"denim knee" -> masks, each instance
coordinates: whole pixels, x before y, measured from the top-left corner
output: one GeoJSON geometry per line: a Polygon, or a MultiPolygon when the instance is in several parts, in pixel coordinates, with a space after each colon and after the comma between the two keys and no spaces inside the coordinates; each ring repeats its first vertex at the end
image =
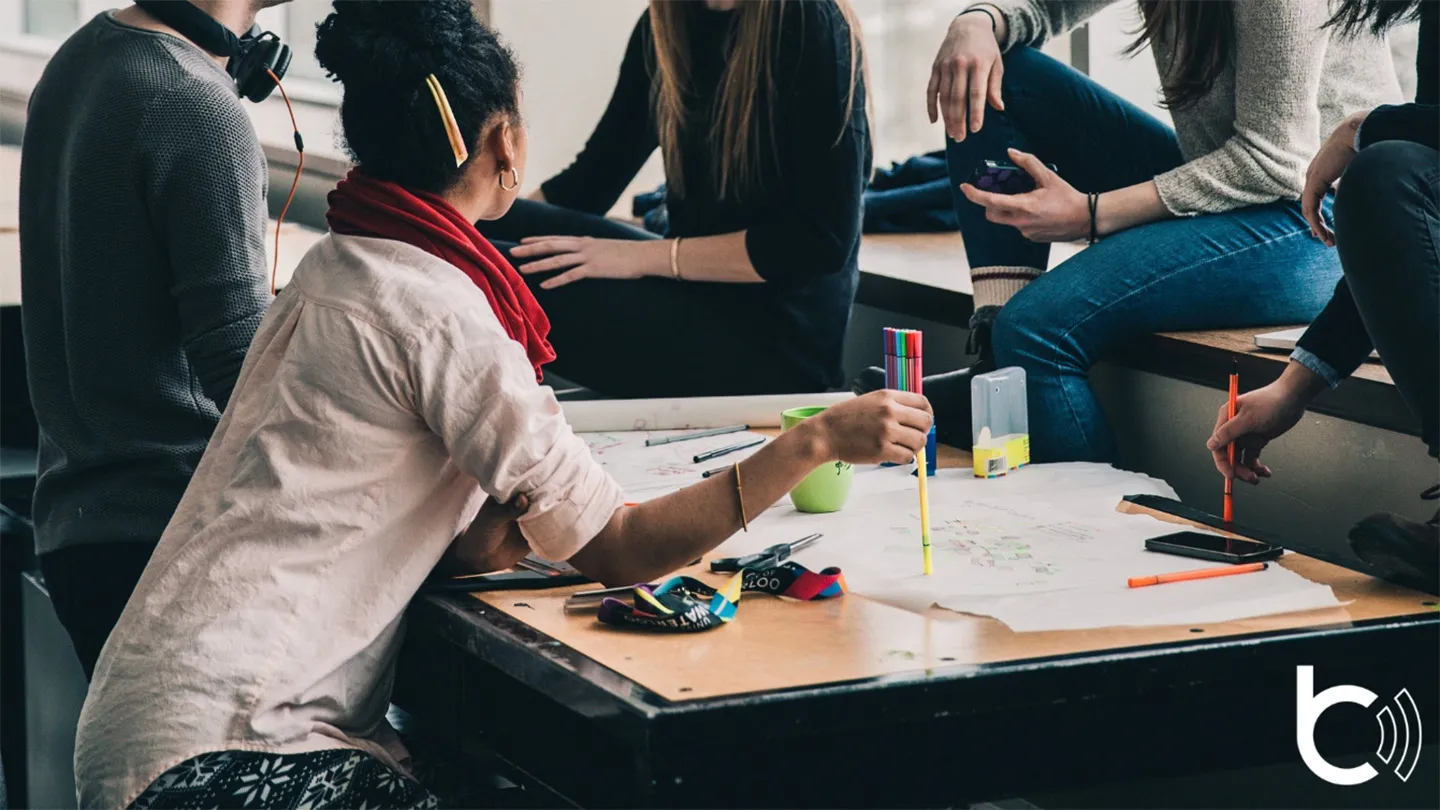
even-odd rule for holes
{"type": "Polygon", "coordinates": [[[1392,210],[1399,206],[1404,206],[1414,194],[1424,190],[1424,176],[1427,172],[1432,175],[1436,173],[1435,150],[1420,144],[1408,141],[1386,141],[1366,147],[1357,154],[1345,172],[1335,202],[1337,219],[1344,212],[1352,215],[1377,208],[1392,210]]]}
{"type": "Polygon", "coordinates": [[[1022,95],[1027,91],[1050,82],[1057,73],[1062,73],[1073,69],[1036,48],[1026,46],[1014,47],[1002,56],[1004,72],[1002,83],[1002,99],[1008,108],[1017,95],[1022,95]]]}
{"type": "Polygon", "coordinates": [[[1060,327],[1061,319],[1047,305],[1027,303],[1031,299],[1037,299],[1023,291],[1001,309],[993,324],[992,333],[993,352],[997,363],[1002,366],[1021,366],[1030,371],[1038,371],[1045,366],[1057,366],[1068,360],[1076,360],[1073,354],[1065,349],[1065,334],[1060,327]]]}

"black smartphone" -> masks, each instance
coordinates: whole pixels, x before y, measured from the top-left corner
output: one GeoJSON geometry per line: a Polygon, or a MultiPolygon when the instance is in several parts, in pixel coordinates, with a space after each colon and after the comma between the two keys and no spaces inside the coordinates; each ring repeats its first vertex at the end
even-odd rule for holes
{"type": "Polygon", "coordinates": [[[1283,547],[1246,539],[1233,538],[1190,531],[1185,531],[1146,540],[1145,546],[1147,550],[1175,555],[1235,564],[1250,563],[1276,559],[1284,553],[1283,547]]]}
{"type": "MultiPolygon", "coordinates": [[[[1026,193],[1035,190],[1034,180],[1023,169],[1008,163],[986,160],[974,169],[969,180],[970,184],[983,191],[1008,195],[1026,193]]],[[[1051,164],[1045,164],[1048,169],[1058,174],[1057,168],[1051,164]]]]}

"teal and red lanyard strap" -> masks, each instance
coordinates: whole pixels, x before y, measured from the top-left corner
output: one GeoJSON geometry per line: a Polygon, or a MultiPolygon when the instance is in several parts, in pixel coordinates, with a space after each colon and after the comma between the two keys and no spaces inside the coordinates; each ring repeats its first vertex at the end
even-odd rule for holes
{"type": "Polygon", "coordinates": [[[730,622],[735,616],[742,592],[755,592],[804,601],[827,599],[843,595],[847,591],[841,569],[833,567],[814,572],[791,560],[777,566],[747,569],[738,573],[717,589],[693,577],[675,576],[652,589],[649,585],[636,585],[631,594],[631,603],[615,597],[606,598],[600,605],[598,619],[603,623],[615,626],[670,632],[699,632],[730,622]]]}

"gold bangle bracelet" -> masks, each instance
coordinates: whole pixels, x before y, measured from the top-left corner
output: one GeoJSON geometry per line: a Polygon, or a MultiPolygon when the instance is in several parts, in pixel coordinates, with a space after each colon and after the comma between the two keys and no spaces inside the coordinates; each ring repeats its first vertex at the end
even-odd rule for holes
{"type": "Polygon", "coordinates": [[[737,462],[734,466],[736,485],[737,498],[739,502],[740,514],[743,530],[748,533],[748,523],[743,495],[743,489],[740,470],[740,464],[737,462]]]}
{"type": "Polygon", "coordinates": [[[670,252],[670,266],[673,279],[677,280],[681,279],[678,257],[678,252],[681,240],[682,239],[678,237],[672,241],[670,252]]]}

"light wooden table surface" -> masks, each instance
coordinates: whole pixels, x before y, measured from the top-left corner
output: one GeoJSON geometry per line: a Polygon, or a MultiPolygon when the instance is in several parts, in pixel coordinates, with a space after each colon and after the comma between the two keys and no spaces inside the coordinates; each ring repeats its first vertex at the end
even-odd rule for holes
{"type": "MultiPolygon", "coordinates": [[[[1330,585],[1344,606],[1197,626],[1119,627],[1094,630],[1016,633],[994,618],[967,615],[933,607],[922,615],[852,594],[821,602],[798,602],[748,594],[740,604],[737,619],[726,626],[699,634],[653,634],[619,629],[600,624],[592,613],[564,613],[565,596],[582,588],[473,594],[481,601],[670,700],[688,700],[818,685],[967,664],[978,665],[1168,643],[1191,643],[1219,637],[1283,630],[1341,626],[1360,620],[1433,612],[1434,598],[1292,552],[1279,563],[1313,581],[1330,585]]],[[[938,463],[945,468],[970,466],[969,453],[942,446],[938,463]]],[[[700,565],[680,572],[718,584],[724,576],[707,572],[711,555],[700,565]]],[[[1120,511],[1145,512],[1178,524],[1185,521],[1123,503],[1120,511]]],[[[843,522],[843,510],[832,517],[843,522]]]]}

